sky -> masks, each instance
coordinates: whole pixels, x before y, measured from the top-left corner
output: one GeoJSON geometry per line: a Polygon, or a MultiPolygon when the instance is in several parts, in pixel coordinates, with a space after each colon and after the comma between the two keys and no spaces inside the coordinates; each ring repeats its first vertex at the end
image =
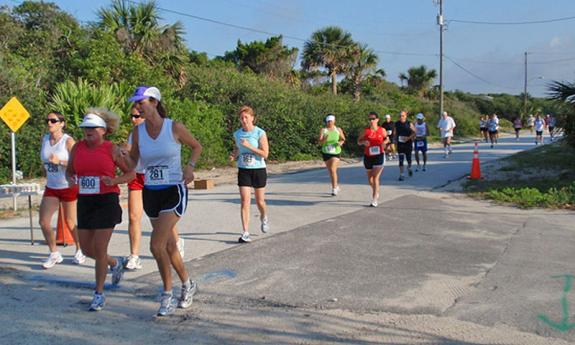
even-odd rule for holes
{"type": "MultiPolygon", "coordinates": [[[[170,24],[179,21],[184,25],[186,43],[190,49],[207,53],[211,58],[235,49],[238,39],[243,42],[264,41],[272,35],[283,34],[285,46],[300,48],[300,54],[304,43],[314,31],[334,24],[351,33],[354,40],[368,45],[379,57],[379,67],[386,71],[388,80],[399,84],[398,75],[411,67],[424,65],[439,72],[439,28],[436,19],[439,9],[438,0],[223,0],[195,1],[172,0],[156,0],[164,24],[170,24]],[[241,29],[236,26],[252,29],[241,29]]],[[[575,0],[444,0],[444,17],[447,24],[444,34],[444,86],[446,90],[461,90],[474,93],[501,93],[520,94],[524,91],[525,68],[525,52],[527,52],[527,66],[528,92],[535,96],[546,96],[548,82],[555,80],[573,82],[575,76],[575,0]],[[572,17],[574,18],[537,24],[515,25],[484,25],[459,22],[474,21],[496,23],[511,23],[550,20],[572,17]]],[[[84,23],[97,20],[97,9],[110,6],[111,0],[55,0],[58,6],[84,23]]],[[[17,5],[21,0],[0,0],[0,4],[17,5]]]]}

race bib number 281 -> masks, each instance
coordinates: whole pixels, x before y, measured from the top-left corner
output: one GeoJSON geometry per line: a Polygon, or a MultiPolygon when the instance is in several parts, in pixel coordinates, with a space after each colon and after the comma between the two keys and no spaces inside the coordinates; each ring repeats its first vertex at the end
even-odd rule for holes
{"type": "Polygon", "coordinates": [[[168,166],[150,166],[146,167],[145,174],[145,185],[164,185],[169,184],[169,171],[168,166]]]}

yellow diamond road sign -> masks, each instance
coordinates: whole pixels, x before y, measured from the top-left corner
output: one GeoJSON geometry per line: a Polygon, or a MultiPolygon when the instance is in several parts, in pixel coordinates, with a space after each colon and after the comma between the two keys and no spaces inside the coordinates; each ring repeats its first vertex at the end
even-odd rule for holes
{"type": "Polygon", "coordinates": [[[28,111],[24,107],[17,99],[16,97],[12,97],[0,111],[0,117],[13,132],[17,132],[30,116],[28,111]]]}

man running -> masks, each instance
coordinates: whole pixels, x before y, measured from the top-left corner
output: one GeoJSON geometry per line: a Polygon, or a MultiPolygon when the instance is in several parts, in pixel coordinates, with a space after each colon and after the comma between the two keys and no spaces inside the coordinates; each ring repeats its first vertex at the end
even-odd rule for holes
{"type": "Polygon", "coordinates": [[[488,126],[489,136],[491,144],[490,146],[492,149],[497,142],[498,136],[499,123],[499,120],[496,114],[492,114],[489,119],[488,122],[488,126]]]}
{"type": "Polygon", "coordinates": [[[415,155],[417,166],[415,170],[417,172],[420,168],[419,151],[422,153],[423,164],[422,171],[426,171],[427,155],[427,138],[429,135],[429,130],[423,113],[418,113],[416,117],[417,120],[415,126],[415,136],[416,134],[414,145],[415,155]]]}
{"type": "Polygon", "coordinates": [[[554,132],[556,125],[556,120],[555,116],[551,115],[548,115],[548,120],[547,124],[551,142],[552,141],[554,141],[554,132]]]}
{"type": "Polygon", "coordinates": [[[381,126],[385,129],[388,138],[390,138],[389,142],[386,145],[385,149],[386,155],[386,160],[390,160],[396,157],[396,150],[394,140],[393,141],[394,135],[395,127],[394,123],[391,118],[391,115],[387,114],[385,116],[385,120],[381,126]]]}
{"type": "Polygon", "coordinates": [[[440,135],[444,148],[445,153],[444,154],[444,158],[446,158],[452,153],[451,140],[453,136],[456,125],[452,117],[449,116],[447,112],[443,112],[441,119],[439,121],[437,126],[440,130],[440,135]]]}
{"type": "Polygon", "coordinates": [[[537,114],[534,121],[535,133],[536,131],[535,143],[536,145],[541,144],[543,144],[543,131],[545,127],[545,121],[541,118],[539,114],[537,114]]]}
{"type": "Polygon", "coordinates": [[[528,118],[527,119],[527,127],[529,128],[531,135],[533,132],[534,124],[535,120],[535,116],[534,118],[533,114],[530,114],[528,118]]]}
{"type": "Polygon", "coordinates": [[[408,173],[411,177],[413,174],[411,167],[412,164],[411,155],[413,148],[413,140],[415,137],[415,129],[413,125],[407,119],[407,111],[401,111],[399,121],[395,122],[395,134],[397,145],[397,150],[399,157],[399,164],[400,172],[399,181],[404,181],[404,160],[407,160],[408,168],[408,173]]]}

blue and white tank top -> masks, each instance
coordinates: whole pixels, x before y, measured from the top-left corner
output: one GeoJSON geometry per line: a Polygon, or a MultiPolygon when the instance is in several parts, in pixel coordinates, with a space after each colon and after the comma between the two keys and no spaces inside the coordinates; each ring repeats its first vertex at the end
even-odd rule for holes
{"type": "Polygon", "coordinates": [[[65,134],[53,145],[50,144],[50,134],[46,134],[43,138],[41,151],[40,155],[46,171],[47,179],[46,186],[53,189],[64,189],[69,187],[65,175],[66,166],[53,164],[49,160],[52,155],[56,156],[61,161],[69,161],[69,153],[66,147],[66,144],[70,136],[65,134]]]}
{"type": "Polygon", "coordinates": [[[239,154],[237,160],[237,164],[238,168],[249,169],[256,169],[265,168],[266,164],[264,158],[256,154],[252,151],[246,148],[241,144],[241,140],[244,139],[248,140],[249,144],[254,147],[259,148],[259,139],[264,135],[266,131],[256,126],[252,130],[248,132],[243,130],[242,127],[234,132],[234,137],[236,145],[239,149],[239,154]]]}
{"type": "Polygon", "coordinates": [[[138,141],[140,156],[140,161],[145,171],[145,180],[144,185],[150,189],[163,189],[170,186],[182,183],[183,178],[181,163],[181,144],[174,139],[173,132],[173,120],[164,117],[164,119],[160,133],[156,139],[152,139],[149,135],[146,129],[146,121],[138,125],[138,141]]]}
{"type": "Polygon", "coordinates": [[[420,125],[416,122],[414,126],[415,128],[416,133],[416,137],[425,137],[427,133],[427,124],[424,122],[423,121],[420,125]]]}

